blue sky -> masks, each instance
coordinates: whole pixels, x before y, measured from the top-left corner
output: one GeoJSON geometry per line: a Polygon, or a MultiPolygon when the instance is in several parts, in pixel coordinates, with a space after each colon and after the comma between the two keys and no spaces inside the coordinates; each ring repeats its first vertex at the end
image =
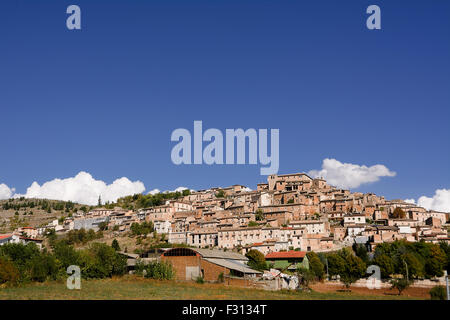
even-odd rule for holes
{"type": "Polygon", "coordinates": [[[448,145],[450,134],[450,34],[450,1],[367,1],[359,0],[337,1],[195,1],[82,1],[37,1],[5,0],[0,2],[0,93],[2,152],[0,159],[0,181],[22,194],[34,180],[41,184],[52,179],[72,177],[82,170],[88,172],[95,178],[109,183],[120,177],[143,181],[147,191],[156,188],[163,190],[184,186],[195,189],[242,184],[254,187],[267,179],[259,173],[260,165],[208,166],[171,164],[170,153],[174,143],[170,141],[171,132],[178,127],[193,130],[193,120],[202,120],[204,128],[280,128],[280,173],[303,172],[321,168],[323,159],[330,158],[343,162],[369,166],[381,164],[398,174],[354,189],[384,195],[388,198],[417,198],[423,195],[432,196],[436,189],[450,188],[450,151],[448,145]],[[66,7],[71,4],[80,5],[82,12],[82,30],[70,31],[65,27],[66,7]],[[381,7],[382,30],[366,29],[366,8],[373,3],[381,7]]]}

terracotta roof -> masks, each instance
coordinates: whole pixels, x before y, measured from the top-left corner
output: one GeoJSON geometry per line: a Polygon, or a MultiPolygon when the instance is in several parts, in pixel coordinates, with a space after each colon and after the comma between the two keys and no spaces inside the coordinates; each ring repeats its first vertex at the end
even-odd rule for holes
{"type": "Polygon", "coordinates": [[[13,235],[0,235],[0,240],[8,238],[12,236],[13,235]]]}
{"type": "Polygon", "coordinates": [[[306,254],[306,252],[302,251],[298,251],[290,250],[292,251],[282,252],[274,252],[267,254],[265,258],[268,259],[274,259],[281,258],[279,259],[294,258],[304,258],[306,254]]]}

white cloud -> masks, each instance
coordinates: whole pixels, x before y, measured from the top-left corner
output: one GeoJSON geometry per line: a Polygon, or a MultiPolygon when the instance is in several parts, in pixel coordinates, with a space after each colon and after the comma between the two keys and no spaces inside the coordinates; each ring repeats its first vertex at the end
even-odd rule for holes
{"type": "Polygon", "coordinates": [[[154,189],[150,191],[146,194],[150,194],[153,195],[157,194],[161,192],[159,189],[154,189]]]}
{"type": "Polygon", "coordinates": [[[8,199],[11,198],[15,191],[15,189],[14,188],[10,188],[5,184],[0,184],[0,200],[8,199]]]}
{"type": "MultiPolygon", "coordinates": [[[[173,190],[167,190],[163,192],[159,191],[161,190],[156,188],[146,193],[149,194],[154,195],[160,193],[168,193],[177,192],[181,192],[185,190],[188,190],[188,188],[180,186],[180,187],[177,188],[173,190]]],[[[191,192],[196,190],[194,190],[190,189],[191,192]]]]}
{"type": "Polygon", "coordinates": [[[181,192],[188,189],[188,188],[180,186],[181,187],[176,188],[173,192],[181,192]]]}
{"type": "Polygon", "coordinates": [[[80,172],[74,177],[63,179],[56,179],[46,182],[41,187],[37,182],[33,182],[24,195],[16,194],[15,197],[24,196],[28,198],[42,198],[67,201],[71,201],[95,206],[98,202],[98,198],[100,195],[103,203],[107,201],[114,202],[118,198],[143,192],[145,189],[144,183],[137,181],[131,182],[126,176],[116,180],[111,184],[107,184],[100,180],[95,180],[88,172],[80,172]]]}
{"type": "Polygon", "coordinates": [[[418,199],[417,201],[417,205],[425,208],[429,210],[433,210],[445,212],[450,212],[450,189],[438,189],[432,197],[423,196],[418,199]]]}
{"type": "Polygon", "coordinates": [[[379,181],[380,177],[392,177],[397,174],[384,166],[379,164],[368,167],[364,165],[359,165],[348,163],[342,163],[335,159],[324,159],[323,161],[321,170],[310,170],[308,174],[315,178],[319,177],[323,177],[328,183],[337,187],[347,189],[356,188],[363,184],[379,181]]]}

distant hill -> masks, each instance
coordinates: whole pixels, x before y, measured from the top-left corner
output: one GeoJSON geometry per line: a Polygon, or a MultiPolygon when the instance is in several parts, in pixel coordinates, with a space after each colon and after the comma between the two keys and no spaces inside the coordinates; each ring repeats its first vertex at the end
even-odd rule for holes
{"type": "Polygon", "coordinates": [[[36,227],[42,226],[48,224],[50,221],[64,217],[70,216],[79,210],[85,211],[85,212],[89,211],[92,207],[67,201],[64,201],[41,199],[22,198],[4,200],[0,200],[0,233],[5,233],[10,232],[19,227],[27,226],[36,227]]]}

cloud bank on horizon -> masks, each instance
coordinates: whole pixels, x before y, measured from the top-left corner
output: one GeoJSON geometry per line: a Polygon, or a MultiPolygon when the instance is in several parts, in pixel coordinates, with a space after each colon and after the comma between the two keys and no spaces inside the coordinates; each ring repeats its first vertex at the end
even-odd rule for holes
{"type": "Polygon", "coordinates": [[[103,203],[108,201],[113,202],[121,197],[138,193],[142,193],[145,189],[144,183],[137,181],[132,182],[128,178],[124,177],[117,179],[110,184],[107,184],[103,181],[94,179],[91,174],[81,171],[74,177],[63,179],[57,178],[39,185],[35,180],[27,190],[25,194],[14,194],[15,198],[21,197],[30,198],[42,198],[55,200],[70,201],[90,205],[96,205],[100,196],[103,203]]]}
{"type": "MultiPolygon", "coordinates": [[[[5,184],[0,184],[0,200],[23,197],[28,198],[49,199],[53,200],[70,201],[88,205],[96,205],[100,196],[103,203],[107,202],[114,202],[119,198],[131,195],[143,193],[146,189],[144,184],[140,181],[132,181],[125,177],[117,179],[110,184],[108,184],[101,180],[94,179],[91,174],[81,171],[74,177],[62,179],[57,178],[46,182],[41,185],[35,181],[27,189],[25,194],[15,193],[15,189],[9,187],[5,184]]],[[[174,190],[164,192],[180,192],[187,189],[186,187],[179,187],[174,190]]],[[[147,194],[155,194],[160,193],[160,189],[153,189],[147,194]]]]}
{"type": "MultiPolygon", "coordinates": [[[[160,193],[166,193],[177,192],[181,192],[185,190],[188,190],[188,188],[180,186],[174,190],[167,190],[163,192],[161,192],[161,190],[156,188],[151,190],[146,194],[154,195],[160,193]]],[[[190,191],[194,191],[196,190],[190,189],[190,191]]]]}
{"type": "Polygon", "coordinates": [[[330,184],[339,188],[347,189],[356,188],[364,184],[375,182],[380,180],[381,177],[392,177],[396,176],[396,172],[390,171],[386,166],[379,164],[368,167],[364,165],[360,165],[348,163],[343,163],[335,159],[326,158],[323,161],[321,170],[312,170],[307,173],[314,178],[322,177],[330,184]]]}

